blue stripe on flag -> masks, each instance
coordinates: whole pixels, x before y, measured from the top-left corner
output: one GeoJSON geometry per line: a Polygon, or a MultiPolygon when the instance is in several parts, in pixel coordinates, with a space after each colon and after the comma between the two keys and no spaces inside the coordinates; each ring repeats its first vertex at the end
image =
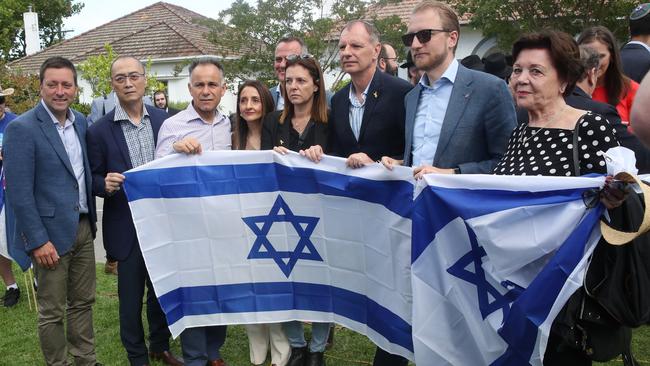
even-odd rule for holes
{"type": "Polygon", "coordinates": [[[403,217],[410,217],[412,207],[413,185],[407,181],[395,180],[389,181],[373,180],[313,169],[290,167],[275,163],[249,164],[202,166],[191,166],[145,170],[126,173],[124,185],[126,194],[131,202],[147,198],[184,198],[281,191],[311,194],[316,193],[327,195],[353,198],[382,205],[391,211],[403,217]]]}
{"type": "Polygon", "coordinates": [[[410,325],[397,315],[366,296],[344,289],[327,285],[297,282],[265,282],[263,283],[248,283],[213,286],[202,286],[178,288],[159,297],[159,301],[167,316],[168,324],[173,324],[185,316],[231,313],[298,310],[324,312],[331,312],[366,325],[386,338],[392,343],[397,344],[412,352],[413,346],[410,325]]]}
{"type": "Polygon", "coordinates": [[[412,246],[412,262],[413,264],[435,237],[436,233],[450,222],[458,217],[466,220],[472,218],[517,207],[543,205],[569,202],[582,199],[582,193],[590,188],[584,188],[548,191],[537,192],[447,188],[430,186],[423,190],[416,200],[412,217],[413,221],[412,246]]]}
{"type": "Polygon", "coordinates": [[[498,334],[508,343],[508,348],[505,353],[490,365],[496,366],[509,366],[528,365],[537,339],[539,327],[546,319],[560,292],[571,274],[584,255],[587,242],[591,234],[598,222],[603,210],[603,205],[598,208],[590,210],[587,215],[557,251],[550,261],[517,300],[512,303],[509,313],[504,319],[504,323],[498,334]]]}

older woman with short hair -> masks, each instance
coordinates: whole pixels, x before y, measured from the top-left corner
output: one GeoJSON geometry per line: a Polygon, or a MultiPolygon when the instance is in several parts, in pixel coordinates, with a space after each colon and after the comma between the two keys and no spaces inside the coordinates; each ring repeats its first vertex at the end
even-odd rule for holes
{"type": "MultiPolygon", "coordinates": [[[[527,110],[530,122],[520,124],[511,135],[506,153],[493,172],[499,175],[529,175],[572,176],[592,173],[607,174],[606,163],[603,153],[612,147],[618,146],[614,130],[603,116],[571,107],[565,103],[564,97],[572,92],[577,80],[584,72],[577,43],[565,32],[545,31],[525,35],[515,42],[512,53],[515,60],[510,83],[517,106],[527,110]]],[[[544,357],[544,365],[591,365],[591,361],[583,351],[562,342],[562,338],[554,323],[544,357]]],[[[606,188],[601,196],[601,200],[607,208],[614,208],[621,204],[625,196],[623,192],[610,187],[608,178],[606,188]]]]}

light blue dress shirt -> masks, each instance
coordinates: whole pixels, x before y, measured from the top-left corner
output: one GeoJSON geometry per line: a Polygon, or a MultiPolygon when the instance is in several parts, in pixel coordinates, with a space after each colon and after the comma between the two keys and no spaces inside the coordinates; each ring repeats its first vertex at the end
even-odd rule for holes
{"type": "Polygon", "coordinates": [[[449,102],[458,69],[458,62],[454,59],[442,75],[439,80],[435,81],[432,86],[426,73],[422,77],[418,83],[422,86],[422,91],[419,98],[414,124],[412,154],[413,158],[411,166],[432,165],[438,145],[442,126],[449,102]]]}
{"type": "Polygon", "coordinates": [[[82,148],[77,134],[74,128],[75,115],[69,108],[66,117],[65,126],[61,126],[56,118],[47,106],[43,100],[41,100],[42,105],[50,116],[61,139],[69,159],[75,175],[79,189],[79,213],[88,213],[88,206],[86,193],[85,172],[82,148]]]}
{"type": "Polygon", "coordinates": [[[283,110],[284,108],[284,99],[281,92],[280,84],[278,84],[274,90],[274,91],[277,95],[276,111],[277,110],[283,110]]]}
{"type": "Polygon", "coordinates": [[[370,86],[372,82],[372,78],[366,88],[362,94],[362,100],[357,100],[354,84],[350,81],[349,97],[350,103],[349,118],[349,122],[354,135],[357,141],[359,140],[361,125],[362,125],[363,117],[367,95],[370,86]]]}

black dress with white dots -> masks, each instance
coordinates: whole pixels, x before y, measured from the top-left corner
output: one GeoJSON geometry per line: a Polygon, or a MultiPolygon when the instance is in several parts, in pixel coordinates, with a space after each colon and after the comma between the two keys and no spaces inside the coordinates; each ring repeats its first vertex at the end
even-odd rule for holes
{"type": "MultiPolygon", "coordinates": [[[[569,176],[574,175],[573,150],[573,130],[555,128],[531,127],[526,124],[520,124],[513,132],[509,140],[507,150],[493,172],[498,175],[526,175],[569,176]]],[[[615,131],[603,116],[587,111],[579,120],[579,134],[578,138],[580,170],[581,174],[595,173],[606,174],[606,163],[602,154],[611,148],[619,145],[615,135],[615,131]]]]}

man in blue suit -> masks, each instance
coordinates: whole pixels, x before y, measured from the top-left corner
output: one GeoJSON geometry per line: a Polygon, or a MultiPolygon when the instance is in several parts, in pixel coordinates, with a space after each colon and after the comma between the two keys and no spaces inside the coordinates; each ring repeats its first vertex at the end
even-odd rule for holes
{"type": "Polygon", "coordinates": [[[118,284],[120,335],[131,365],[138,366],[149,364],[150,358],[159,359],[170,365],[182,365],[169,351],[169,332],[165,317],[157,299],[141,253],[126,196],[120,187],[124,179],[123,172],[153,160],[158,132],[163,122],[169,116],[164,111],[144,104],[142,98],[145,92],[146,80],[142,63],[133,57],[120,57],[114,61],[111,67],[111,83],[117,99],[114,109],[91,126],[87,134],[88,152],[93,179],[93,194],[104,198],[103,229],[104,246],[108,255],[119,261],[118,284]],[[147,317],[149,324],[150,344],[149,355],[145,342],[142,321],[142,300],[146,284],[147,290],[147,317]]]}
{"type": "MultiPolygon", "coordinates": [[[[410,47],[416,67],[425,72],[417,86],[406,97],[406,138],[403,164],[415,167],[414,172],[417,179],[428,173],[458,174],[490,173],[505,151],[508,139],[516,124],[515,110],[512,98],[504,81],[488,74],[468,69],[458,63],[455,57],[460,28],[457,15],[448,5],[435,1],[425,0],[413,10],[408,27],[408,34],[403,36],[404,44],[410,47]]],[[[386,156],[381,161],[389,167],[399,162],[386,156]]]]}
{"type": "Polygon", "coordinates": [[[650,69],[650,3],[646,3],[638,6],[634,9],[629,18],[630,41],[621,49],[621,57],[624,71],[627,76],[639,83],[641,82],[650,69]]]}
{"type": "Polygon", "coordinates": [[[15,214],[15,236],[35,263],[36,276],[39,286],[37,294],[38,310],[38,331],[41,348],[47,365],[68,365],[68,352],[73,356],[75,365],[96,365],[96,360],[92,314],[92,308],[95,298],[95,260],[93,244],[96,218],[94,200],[91,194],[91,173],[86,151],[86,121],[83,115],[69,108],[75,99],[77,88],[76,70],[70,61],[61,57],[51,57],[40,66],[40,101],[37,106],[12,121],[4,131],[3,159],[6,176],[6,197],[15,214]]]}

